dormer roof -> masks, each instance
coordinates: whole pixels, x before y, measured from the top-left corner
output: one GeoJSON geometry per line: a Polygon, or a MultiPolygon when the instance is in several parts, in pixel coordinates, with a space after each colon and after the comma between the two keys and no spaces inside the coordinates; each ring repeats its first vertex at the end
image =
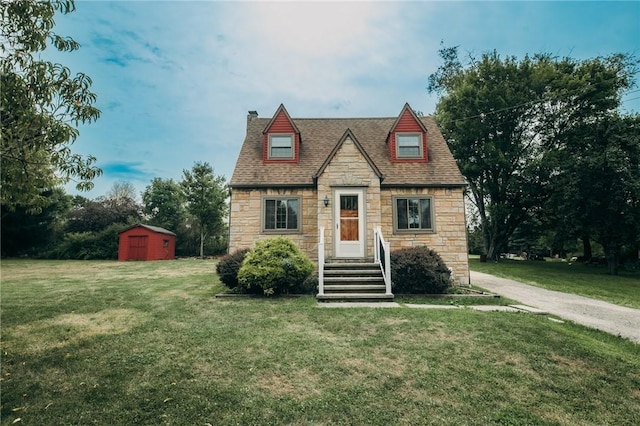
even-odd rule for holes
{"type": "Polygon", "coordinates": [[[316,178],[337,153],[340,145],[344,143],[347,137],[351,138],[380,178],[385,177],[380,186],[387,187],[459,187],[467,185],[433,117],[417,117],[407,103],[398,117],[330,118],[291,118],[282,104],[272,118],[254,118],[247,123],[247,133],[229,184],[231,188],[302,187],[314,187],[316,178]],[[410,114],[411,120],[416,120],[417,125],[428,134],[427,154],[428,162],[394,162],[389,154],[388,135],[395,129],[404,113],[410,114]],[[305,143],[300,145],[295,162],[264,162],[264,139],[279,114],[291,122],[292,127],[304,138],[305,143]]]}
{"type": "Polygon", "coordinates": [[[423,133],[428,133],[426,128],[424,124],[415,113],[408,103],[406,103],[397,118],[394,122],[389,131],[389,134],[394,133],[398,125],[405,115],[408,113],[418,126],[419,126],[423,133]]]}
{"type": "Polygon", "coordinates": [[[290,116],[283,104],[280,105],[270,120],[265,127],[262,133],[267,134],[277,119],[280,115],[284,115],[291,125],[295,132],[295,133],[300,134],[300,131],[290,116]]]}

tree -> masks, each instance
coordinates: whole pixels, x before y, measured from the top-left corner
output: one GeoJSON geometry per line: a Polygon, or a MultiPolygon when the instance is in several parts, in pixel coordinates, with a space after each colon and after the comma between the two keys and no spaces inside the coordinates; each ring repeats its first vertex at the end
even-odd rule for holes
{"type": "Polygon", "coordinates": [[[110,190],[107,192],[106,197],[111,200],[116,204],[125,204],[131,202],[136,202],[137,196],[135,191],[135,187],[130,182],[126,181],[115,181],[110,190]]]}
{"type": "Polygon", "coordinates": [[[67,195],[62,187],[47,191],[40,196],[47,198],[46,206],[37,214],[28,213],[24,207],[18,207],[14,210],[5,212],[2,219],[1,234],[2,248],[2,257],[25,255],[40,257],[46,256],[48,252],[63,236],[64,225],[71,206],[71,196],[67,195]]]}
{"type": "Polygon", "coordinates": [[[74,205],[69,214],[69,220],[66,228],[67,232],[99,232],[110,226],[116,224],[123,227],[129,224],[133,224],[141,221],[142,217],[142,209],[132,197],[135,197],[135,192],[132,185],[127,182],[116,182],[109,191],[106,196],[96,198],[95,200],[87,200],[81,196],[74,199],[74,205]]]}
{"type": "Polygon", "coordinates": [[[520,61],[513,57],[501,58],[495,51],[484,55],[478,60],[471,57],[465,68],[458,57],[457,48],[442,48],[439,53],[444,62],[429,78],[428,91],[442,94],[437,106],[435,117],[469,185],[471,201],[477,210],[487,257],[496,259],[500,252],[507,249],[509,239],[520,225],[545,214],[543,208],[551,193],[550,179],[557,173],[557,149],[561,136],[580,123],[586,123],[618,106],[621,91],[633,85],[633,58],[621,54],[579,62],[567,58],[556,60],[548,55],[527,56],[520,61]]]}
{"type": "MultiPolygon", "coordinates": [[[[589,188],[591,184],[599,185],[604,182],[598,182],[604,175],[586,170],[582,170],[582,178],[577,185],[578,174],[575,166],[586,167],[585,158],[595,160],[602,151],[592,152],[591,149],[600,149],[608,143],[605,139],[599,140],[605,144],[600,146],[590,142],[603,123],[611,122],[612,117],[616,117],[623,90],[634,87],[638,61],[634,56],[617,54],[608,57],[591,59],[578,63],[566,61],[563,65],[564,77],[554,82],[556,89],[564,89],[563,94],[573,93],[573,96],[564,96],[555,101],[557,107],[549,110],[548,121],[556,136],[553,140],[555,152],[553,160],[556,165],[554,174],[559,177],[553,181],[553,196],[547,209],[557,241],[572,243],[577,237],[582,241],[584,258],[588,260],[592,255],[591,241],[594,237],[593,225],[603,221],[592,221],[586,218],[594,204],[589,188]]],[[[616,185],[616,181],[609,181],[604,185],[616,185]]],[[[610,273],[615,271],[610,267],[610,273]]]]}
{"type": "Polygon", "coordinates": [[[215,176],[212,168],[208,163],[196,162],[191,171],[187,170],[183,170],[183,179],[181,186],[185,195],[187,206],[187,210],[193,217],[200,236],[200,257],[204,258],[204,242],[207,234],[218,235],[225,229],[224,219],[227,213],[227,203],[226,205],[227,192],[225,178],[222,176],[215,176]]]}
{"type": "Polygon", "coordinates": [[[540,100],[545,90],[544,79],[531,77],[541,73],[536,60],[528,57],[519,62],[513,56],[502,60],[496,52],[482,55],[481,60],[471,60],[468,68],[464,69],[458,58],[456,48],[441,50],[441,57],[446,61],[435,74],[430,75],[429,92],[445,92],[437,105],[436,118],[469,185],[471,200],[478,212],[487,257],[495,259],[501,251],[506,251],[508,240],[519,224],[538,209],[544,196],[543,190],[547,175],[544,169],[543,150],[534,130],[538,118],[531,106],[535,102],[540,100]]]}
{"type": "Polygon", "coordinates": [[[630,116],[621,116],[613,112],[592,123],[584,124],[574,129],[563,143],[563,158],[555,183],[551,206],[556,213],[557,227],[566,230],[574,237],[592,238],[602,245],[607,261],[609,274],[617,274],[622,249],[625,245],[637,253],[640,231],[640,115],[630,116]]]}
{"type": "Polygon", "coordinates": [[[38,213],[48,202],[47,191],[73,179],[77,182],[76,189],[87,190],[93,187],[92,179],[101,174],[101,170],[93,165],[96,159],[92,156],[85,158],[72,152],[70,146],[79,136],[78,125],[95,121],[101,113],[94,105],[97,96],[90,90],[92,82],[90,76],[80,73],[73,76],[68,68],[60,64],[41,60],[38,54],[50,45],[60,51],[73,51],[79,48],[79,44],[69,37],[63,37],[53,32],[55,12],[66,14],[75,10],[74,0],[22,0],[0,2],[0,47],[2,54],[0,61],[0,117],[2,130],[0,155],[2,192],[0,198],[4,210],[13,210],[21,206],[31,213],[38,213]]]}
{"type": "Polygon", "coordinates": [[[160,178],[154,178],[144,191],[142,197],[144,208],[144,212],[148,217],[151,224],[163,227],[177,234],[186,224],[185,198],[180,185],[173,181],[172,179],[164,180],[160,178]]]}

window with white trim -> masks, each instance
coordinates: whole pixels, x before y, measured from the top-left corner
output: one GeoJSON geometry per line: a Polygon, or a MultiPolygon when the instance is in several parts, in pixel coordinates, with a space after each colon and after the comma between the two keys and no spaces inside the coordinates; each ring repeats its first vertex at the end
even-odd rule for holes
{"type": "Polygon", "coordinates": [[[396,133],[396,154],[397,158],[423,158],[422,147],[422,133],[396,133]]]}
{"type": "Polygon", "coordinates": [[[433,204],[431,196],[417,196],[413,197],[394,197],[393,201],[394,213],[394,231],[399,232],[409,232],[430,231],[434,231],[433,220],[433,204]]]}
{"type": "Polygon", "coordinates": [[[300,211],[301,201],[300,197],[263,197],[263,232],[296,232],[300,231],[300,211]]]}
{"type": "Polygon", "coordinates": [[[290,134],[270,134],[269,138],[268,155],[269,159],[290,159],[294,158],[294,135],[290,134]]]}

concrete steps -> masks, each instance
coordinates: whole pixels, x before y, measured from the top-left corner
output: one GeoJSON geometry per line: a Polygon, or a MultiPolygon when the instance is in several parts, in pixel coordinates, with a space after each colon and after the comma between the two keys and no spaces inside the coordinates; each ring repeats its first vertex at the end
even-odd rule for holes
{"type": "Polygon", "coordinates": [[[386,289],[380,266],[372,262],[354,261],[349,262],[342,261],[326,263],[324,269],[324,295],[317,295],[318,301],[330,301],[387,302],[393,300],[393,295],[389,295],[385,294],[386,289]]]}

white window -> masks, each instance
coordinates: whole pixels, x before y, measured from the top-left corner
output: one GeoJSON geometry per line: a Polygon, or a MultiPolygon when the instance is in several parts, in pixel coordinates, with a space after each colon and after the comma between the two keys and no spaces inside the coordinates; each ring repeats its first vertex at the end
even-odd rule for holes
{"type": "Polygon", "coordinates": [[[418,133],[396,133],[396,154],[398,158],[423,158],[422,149],[422,134],[418,133]]]}
{"type": "Polygon", "coordinates": [[[268,157],[271,159],[290,159],[294,158],[293,147],[293,135],[287,134],[270,134],[269,137],[268,157]]]}

